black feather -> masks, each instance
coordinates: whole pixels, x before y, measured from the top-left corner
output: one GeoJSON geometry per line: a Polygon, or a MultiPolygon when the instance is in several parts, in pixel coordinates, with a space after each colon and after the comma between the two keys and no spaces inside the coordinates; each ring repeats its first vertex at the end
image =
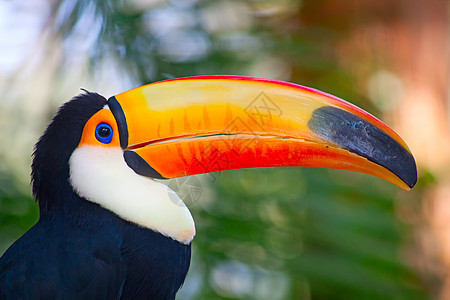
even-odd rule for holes
{"type": "Polygon", "coordinates": [[[173,299],[184,280],[189,267],[191,251],[190,245],[185,245],[152,230],[139,227],[122,219],[113,213],[96,204],[83,199],[75,193],[69,181],[69,158],[79,143],[85,123],[107,103],[104,97],[88,92],[73,99],[62,106],[36,145],[32,166],[32,181],[33,191],[40,208],[40,219],[34,226],[10,247],[0,259],[0,299],[173,299]]]}
{"type": "Polygon", "coordinates": [[[99,94],[87,92],[76,97],[62,105],[53,119],[37,143],[33,155],[32,170],[31,174],[32,188],[36,201],[38,201],[41,213],[50,213],[52,209],[56,209],[58,212],[65,207],[70,210],[74,209],[73,204],[64,199],[64,194],[69,188],[69,158],[78,145],[81,137],[84,126],[89,119],[92,116],[106,105],[106,99],[99,94]]]}

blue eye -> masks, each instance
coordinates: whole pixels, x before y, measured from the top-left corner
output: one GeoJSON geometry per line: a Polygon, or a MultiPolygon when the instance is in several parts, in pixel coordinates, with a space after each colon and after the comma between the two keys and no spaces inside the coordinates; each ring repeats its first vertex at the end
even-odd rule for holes
{"type": "Polygon", "coordinates": [[[102,143],[107,144],[109,144],[112,140],[113,135],[113,131],[111,126],[105,123],[101,123],[97,125],[95,133],[96,139],[102,143]]]}

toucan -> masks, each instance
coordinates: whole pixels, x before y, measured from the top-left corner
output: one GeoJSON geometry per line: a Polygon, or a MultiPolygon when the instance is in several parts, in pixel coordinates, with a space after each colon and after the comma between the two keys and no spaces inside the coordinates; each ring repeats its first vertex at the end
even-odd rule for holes
{"type": "Polygon", "coordinates": [[[416,163],[405,142],[389,127],[365,111],[335,96],[310,88],[282,81],[250,77],[217,75],[180,78],[157,82],[135,88],[107,99],[96,93],[86,91],[62,105],[35,146],[32,164],[32,190],[40,210],[39,221],[6,251],[0,261],[0,299],[173,299],[184,281],[190,264],[191,244],[196,232],[193,219],[187,207],[174,192],[158,180],[242,168],[297,166],[337,168],[370,174],[386,180],[405,190],[412,188],[417,180],[416,163]]]}

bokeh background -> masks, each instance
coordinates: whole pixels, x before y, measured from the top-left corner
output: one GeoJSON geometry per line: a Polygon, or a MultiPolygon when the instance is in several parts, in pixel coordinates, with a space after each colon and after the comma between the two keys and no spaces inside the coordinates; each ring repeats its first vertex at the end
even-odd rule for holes
{"type": "Polygon", "coordinates": [[[197,235],[193,244],[193,262],[185,285],[177,299],[450,299],[450,86],[449,82],[450,50],[449,0],[362,0],[358,1],[310,0],[102,0],[64,0],[16,1],[0,0],[0,254],[38,220],[38,209],[31,196],[29,177],[32,148],[59,105],[81,92],[80,88],[98,92],[107,97],[143,84],[174,77],[211,74],[238,74],[285,80],[324,90],[356,104],[385,121],[406,140],[417,160],[420,178],[415,189],[407,193],[374,177],[342,171],[302,168],[285,168],[229,171],[168,183],[185,199],[197,223],[197,235]]]}

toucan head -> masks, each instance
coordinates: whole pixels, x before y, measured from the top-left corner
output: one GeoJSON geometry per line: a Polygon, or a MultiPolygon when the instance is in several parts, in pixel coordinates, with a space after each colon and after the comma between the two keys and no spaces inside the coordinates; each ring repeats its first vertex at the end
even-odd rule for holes
{"type": "Polygon", "coordinates": [[[63,105],[36,146],[33,168],[33,188],[42,210],[51,210],[52,205],[65,199],[56,200],[54,189],[56,184],[68,184],[78,196],[102,206],[126,220],[162,233],[184,243],[189,243],[195,234],[194,223],[188,210],[166,186],[153,180],[243,168],[287,166],[307,166],[343,169],[365,173],[382,178],[408,191],[418,181],[415,161],[404,141],[391,129],[373,116],[351,104],[329,94],[294,84],[266,79],[232,76],[203,76],[169,80],[142,86],[106,99],[94,93],[86,93],[63,105]]]}

